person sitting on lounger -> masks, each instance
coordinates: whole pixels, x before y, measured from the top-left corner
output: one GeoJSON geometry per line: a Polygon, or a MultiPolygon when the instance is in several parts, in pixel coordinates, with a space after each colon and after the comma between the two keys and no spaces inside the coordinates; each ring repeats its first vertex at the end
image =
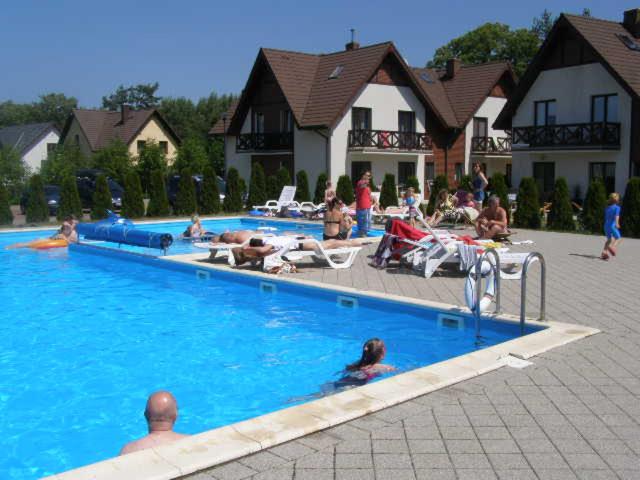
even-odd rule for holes
{"type": "Polygon", "coordinates": [[[350,216],[342,211],[343,203],[334,196],[327,204],[327,210],[324,216],[324,223],[323,240],[345,240],[349,239],[351,235],[352,221],[350,216]]]}
{"type": "Polygon", "coordinates": [[[449,194],[446,189],[441,189],[437,195],[434,213],[429,222],[431,226],[438,225],[443,219],[453,217],[451,216],[457,215],[457,198],[449,194]]]}
{"type": "Polygon", "coordinates": [[[486,208],[482,210],[476,221],[476,231],[479,239],[494,239],[499,234],[507,232],[507,215],[505,210],[500,205],[500,201],[499,197],[495,195],[491,195],[488,200],[486,208]]]}
{"type": "Polygon", "coordinates": [[[247,241],[256,235],[264,233],[260,231],[244,230],[239,230],[237,231],[229,231],[225,232],[220,235],[216,235],[212,236],[211,241],[213,243],[238,244],[241,244],[247,241]]]}

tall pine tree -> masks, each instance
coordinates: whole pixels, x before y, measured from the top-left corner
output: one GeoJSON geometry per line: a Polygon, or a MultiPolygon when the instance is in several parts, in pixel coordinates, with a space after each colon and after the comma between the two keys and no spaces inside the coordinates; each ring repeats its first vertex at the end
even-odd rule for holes
{"type": "Polygon", "coordinates": [[[267,197],[266,184],[266,180],[263,167],[259,162],[253,162],[251,172],[248,200],[248,207],[253,209],[253,206],[261,206],[265,204],[268,199],[267,197]]]}
{"type": "Polygon", "coordinates": [[[625,191],[620,219],[623,235],[636,238],[640,238],[640,177],[634,177],[629,179],[625,191]]]}
{"type": "Polygon", "coordinates": [[[10,208],[9,196],[7,190],[4,185],[0,181],[0,225],[12,225],[13,221],[13,215],[10,208]]]}
{"type": "Polygon", "coordinates": [[[124,193],[122,201],[122,209],[121,214],[126,217],[131,218],[139,218],[144,216],[145,210],[140,177],[136,171],[132,170],[125,173],[124,193]]]}
{"type": "Polygon", "coordinates": [[[112,208],[112,195],[109,188],[107,177],[103,174],[100,174],[96,179],[95,189],[93,194],[92,201],[93,205],[91,211],[91,220],[97,220],[107,218],[108,214],[107,211],[112,208]]]}
{"type": "Polygon", "coordinates": [[[79,219],[82,219],[82,205],[77,186],[76,176],[70,173],[63,177],[60,189],[60,202],[57,214],[58,220],[63,220],[67,215],[72,215],[79,219]]]}
{"type": "Polygon", "coordinates": [[[309,184],[307,174],[305,170],[300,170],[296,175],[296,189],[295,200],[299,202],[306,202],[310,201],[309,184]]]}
{"type": "Polygon", "coordinates": [[[552,200],[552,205],[547,218],[547,226],[551,229],[563,231],[575,231],[576,225],[573,216],[573,211],[571,203],[568,185],[565,178],[560,177],[556,180],[552,200]]]}
{"type": "Polygon", "coordinates": [[[28,190],[26,214],[26,219],[27,223],[43,222],[49,220],[49,210],[44,190],[44,183],[41,175],[35,174],[30,178],[28,190]]]}
{"type": "Polygon", "coordinates": [[[146,214],[150,217],[164,217],[170,215],[170,208],[167,193],[164,174],[161,169],[151,170],[150,177],[149,194],[150,196],[146,214]]]}
{"type": "Polygon", "coordinates": [[[197,212],[197,204],[195,183],[190,170],[186,168],[181,171],[178,186],[178,191],[176,196],[175,209],[175,215],[191,215],[197,212]]]}
{"type": "Polygon", "coordinates": [[[325,173],[321,173],[317,178],[313,201],[316,205],[320,203],[324,202],[324,197],[326,188],[327,176],[325,173]]]}
{"type": "Polygon", "coordinates": [[[523,177],[521,180],[517,197],[517,208],[514,215],[514,225],[521,228],[527,228],[536,229],[540,228],[541,223],[539,197],[536,181],[531,177],[523,177]]]}
{"type": "Polygon", "coordinates": [[[580,217],[580,221],[584,229],[589,232],[596,233],[602,233],[604,222],[604,211],[607,205],[606,190],[603,181],[599,178],[595,178],[589,185],[580,217]]]}
{"type": "Polygon", "coordinates": [[[237,169],[233,168],[228,169],[227,175],[226,192],[223,207],[225,211],[230,213],[239,212],[243,209],[241,186],[240,177],[237,169]]]}
{"type": "Polygon", "coordinates": [[[216,172],[212,166],[205,166],[203,173],[203,180],[200,198],[199,199],[199,209],[201,214],[212,214],[220,212],[221,206],[216,172]]]}
{"type": "Polygon", "coordinates": [[[383,209],[389,206],[398,206],[398,197],[396,185],[395,180],[395,175],[387,173],[384,177],[381,190],[380,197],[380,204],[383,209]]]}

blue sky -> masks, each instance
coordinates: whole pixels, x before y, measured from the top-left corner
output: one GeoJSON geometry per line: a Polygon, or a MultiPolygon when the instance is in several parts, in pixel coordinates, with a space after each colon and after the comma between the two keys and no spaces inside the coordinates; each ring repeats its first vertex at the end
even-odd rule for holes
{"type": "Polygon", "coordinates": [[[576,0],[538,1],[488,0],[477,2],[455,0],[435,1],[325,0],[321,2],[264,0],[218,1],[159,1],[51,1],[22,0],[5,3],[0,12],[0,41],[3,63],[0,73],[0,101],[33,102],[41,92],[60,92],[77,97],[82,106],[100,106],[102,96],[115,90],[116,86],[159,81],[161,96],[183,96],[196,99],[213,91],[220,93],[238,93],[242,88],[260,46],[312,52],[329,52],[342,49],[349,38],[349,28],[355,28],[357,40],[363,45],[393,40],[411,65],[423,65],[440,45],[485,22],[494,21],[506,23],[514,27],[529,27],[533,18],[547,8],[555,14],[562,12],[579,13],[587,6],[595,17],[621,21],[623,10],[638,6],[638,2],[613,0],[608,2],[576,0]]]}

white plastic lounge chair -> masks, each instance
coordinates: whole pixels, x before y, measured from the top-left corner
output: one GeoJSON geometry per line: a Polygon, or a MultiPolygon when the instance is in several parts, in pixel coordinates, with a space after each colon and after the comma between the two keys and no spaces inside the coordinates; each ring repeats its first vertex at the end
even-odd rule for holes
{"type": "Polygon", "coordinates": [[[269,233],[255,234],[248,240],[242,243],[234,243],[208,242],[196,242],[192,244],[197,248],[210,250],[210,260],[219,257],[228,257],[228,256],[232,249],[248,246],[251,239],[256,238],[262,238],[275,235],[269,233]]]}
{"type": "Polygon", "coordinates": [[[264,205],[251,207],[255,210],[269,210],[275,213],[279,212],[282,208],[287,207],[289,210],[300,211],[300,204],[294,200],[296,190],[296,186],[284,186],[278,200],[268,200],[264,205]]]}
{"type": "Polygon", "coordinates": [[[314,257],[326,261],[329,266],[334,269],[345,269],[351,267],[357,255],[363,247],[348,247],[333,249],[325,249],[320,241],[313,239],[305,239],[304,243],[315,243],[315,251],[299,250],[290,250],[286,252],[279,251],[272,255],[270,261],[265,261],[265,264],[272,264],[275,260],[282,259],[282,261],[294,262],[307,257],[314,257]],[[347,256],[341,261],[337,261],[331,258],[335,256],[347,256]]]}
{"type": "MultiPolygon", "coordinates": [[[[501,279],[520,279],[522,275],[522,266],[525,260],[529,256],[529,252],[508,252],[506,248],[500,248],[496,250],[498,254],[500,262],[500,275],[501,279]]],[[[458,246],[460,257],[460,269],[465,271],[470,267],[476,263],[479,257],[477,249],[472,246],[465,245],[458,246]]],[[[489,257],[491,262],[492,257],[489,257]]],[[[538,259],[534,257],[535,261],[538,259]]]]}
{"type": "Polygon", "coordinates": [[[310,201],[301,202],[299,208],[300,212],[304,214],[307,217],[312,217],[317,214],[321,209],[326,209],[326,205],[322,202],[317,205],[310,201]]]}

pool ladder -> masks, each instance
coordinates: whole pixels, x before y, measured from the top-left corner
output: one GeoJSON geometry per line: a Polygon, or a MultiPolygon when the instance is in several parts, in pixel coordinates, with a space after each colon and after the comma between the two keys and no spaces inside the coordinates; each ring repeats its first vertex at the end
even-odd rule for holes
{"type": "MultiPolygon", "coordinates": [[[[523,263],[521,281],[520,334],[524,334],[525,329],[526,311],[527,277],[530,264],[537,260],[541,265],[541,277],[540,286],[541,290],[540,299],[540,312],[538,321],[545,321],[546,309],[546,264],[544,258],[540,252],[533,252],[528,255],[523,263]]],[[[500,262],[498,253],[495,249],[489,248],[479,257],[475,264],[468,269],[468,275],[474,270],[477,272],[481,272],[482,263],[487,259],[494,276],[495,306],[494,314],[499,314],[501,307],[501,299],[500,262]],[[493,262],[487,257],[493,257],[493,262]]],[[[482,273],[476,275],[475,283],[476,281],[475,289],[476,295],[474,309],[476,341],[478,343],[480,339],[480,327],[481,313],[480,308],[482,280],[482,273]]]]}

